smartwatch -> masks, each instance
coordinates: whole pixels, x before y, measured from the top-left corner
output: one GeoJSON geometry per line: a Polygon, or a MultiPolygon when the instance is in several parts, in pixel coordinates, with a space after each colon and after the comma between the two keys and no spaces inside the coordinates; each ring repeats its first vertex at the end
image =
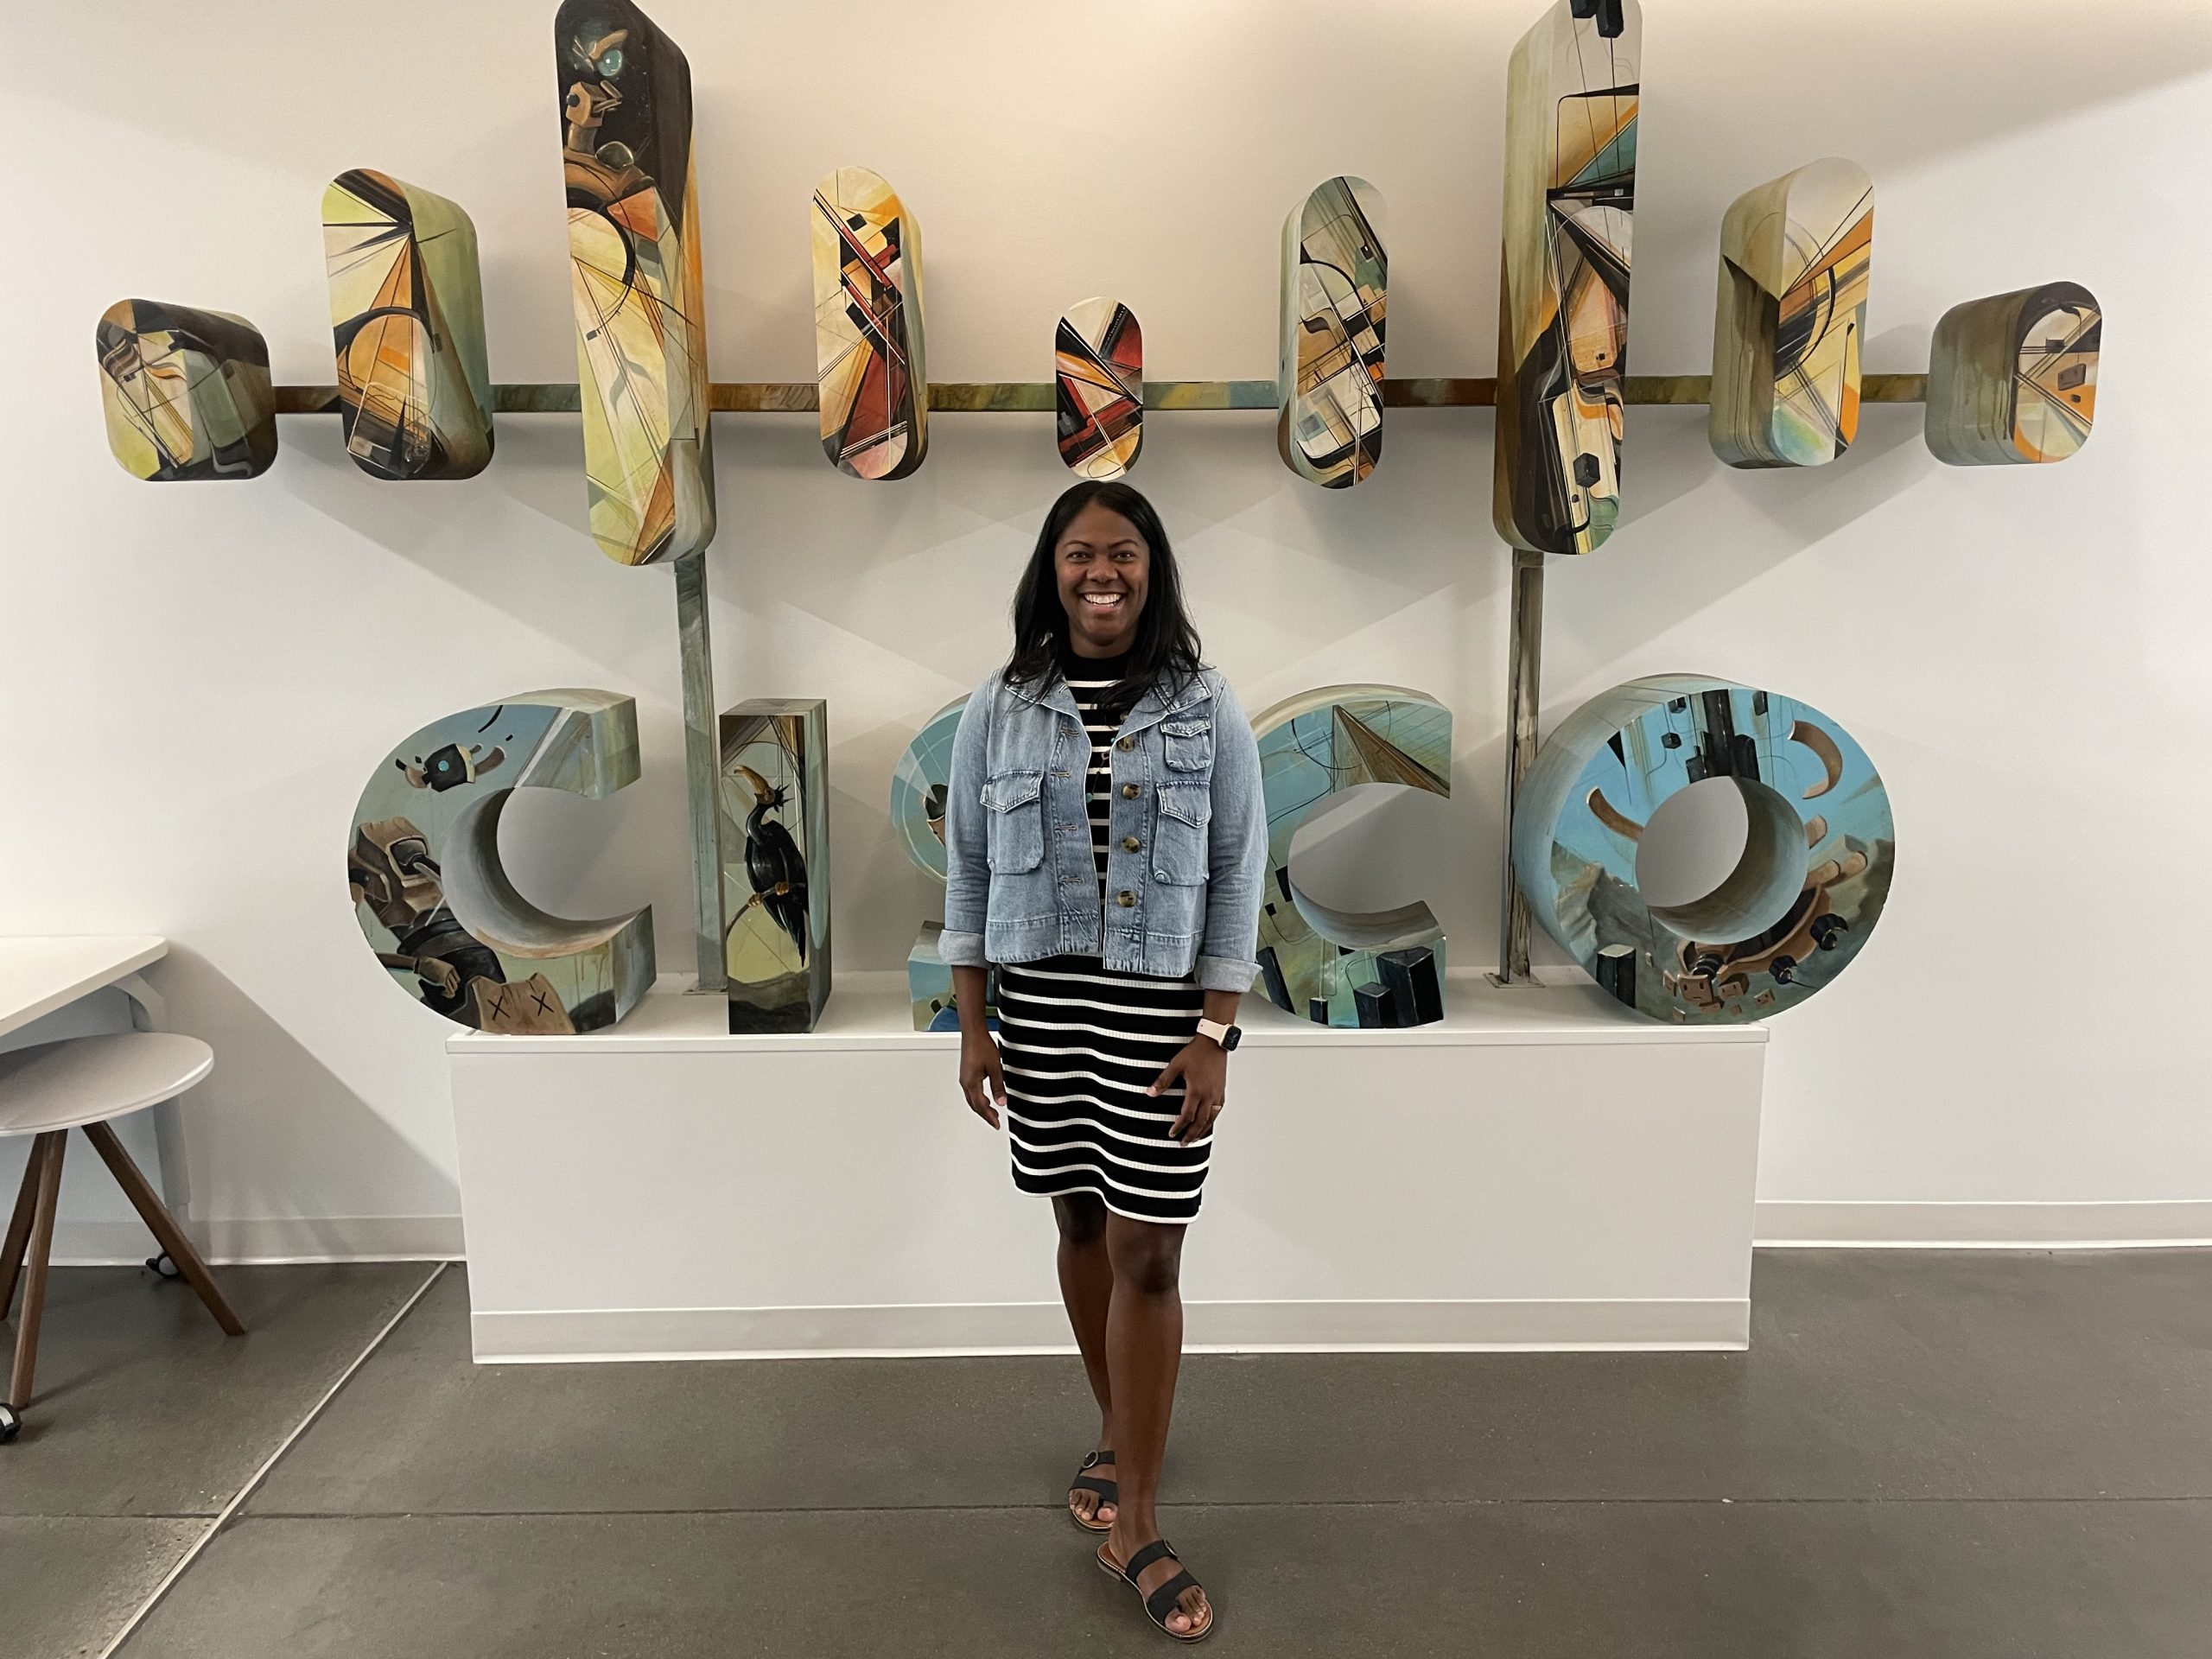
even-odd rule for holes
{"type": "Polygon", "coordinates": [[[1201,1017],[1197,1023],[1198,1033],[1214,1040],[1224,1052],[1232,1051],[1237,1047],[1242,1037],[1241,1027],[1234,1024],[1224,1024],[1201,1017]]]}

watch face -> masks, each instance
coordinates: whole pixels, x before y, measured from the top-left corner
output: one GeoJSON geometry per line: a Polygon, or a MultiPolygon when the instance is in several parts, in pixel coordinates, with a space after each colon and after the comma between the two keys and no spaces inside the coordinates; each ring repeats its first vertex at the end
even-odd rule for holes
{"type": "Polygon", "coordinates": [[[1242,1035],[1241,1027],[1232,1024],[1227,1027],[1222,1039],[1221,1045],[1225,1052],[1236,1049],[1240,1043],[1242,1035]]]}

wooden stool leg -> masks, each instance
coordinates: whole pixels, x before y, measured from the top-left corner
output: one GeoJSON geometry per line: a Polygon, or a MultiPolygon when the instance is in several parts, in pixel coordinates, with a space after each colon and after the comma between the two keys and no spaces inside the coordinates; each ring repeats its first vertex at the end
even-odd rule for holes
{"type": "Polygon", "coordinates": [[[15,1289],[29,1242],[35,1207],[39,1179],[44,1155],[43,1137],[34,1137],[15,1209],[0,1250],[0,1319],[4,1319],[12,1304],[15,1289]]]}
{"type": "Polygon", "coordinates": [[[107,1123],[95,1122],[84,1126],[86,1134],[164,1250],[169,1255],[224,1331],[232,1336],[244,1334],[245,1327],[219,1291],[204,1259],[196,1251],[107,1123]]]}
{"type": "Polygon", "coordinates": [[[29,1265],[7,1402],[20,1411],[29,1404],[33,1393],[37,1349],[66,1141],[66,1131],[40,1135],[38,1143],[42,1151],[35,1209],[30,1236],[29,1265]]]}

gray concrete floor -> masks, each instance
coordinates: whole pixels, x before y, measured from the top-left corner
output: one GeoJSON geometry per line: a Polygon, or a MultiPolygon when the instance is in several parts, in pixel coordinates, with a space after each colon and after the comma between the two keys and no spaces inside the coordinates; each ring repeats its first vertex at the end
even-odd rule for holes
{"type": "MultiPolygon", "coordinates": [[[[1221,1608],[1212,1653],[1939,1656],[2206,1656],[2212,1643],[2212,1252],[1989,1254],[1768,1252],[1757,1265],[1753,1349],[1746,1355],[1272,1356],[1188,1361],[1168,1472],[1167,1529],[1221,1608]]],[[[1130,1594],[1096,1571],[1059,1499],[1091,1424],[1074,1361],[1027,1359],[474,1368],[468,1360],[464,1270],[437,1281],[177,1581],[122,1649],[124,1659],[601,1656],[1164,1653],[1130,1594]]],[[[31,1426],[0,1455],[0,1655],[97,1655],[429,1273],[380,1267],[232,1269],[223,1275],[252,1333],[226,1344],[185,1289],[127,1269],[59,1272],[31,1426]]]]}

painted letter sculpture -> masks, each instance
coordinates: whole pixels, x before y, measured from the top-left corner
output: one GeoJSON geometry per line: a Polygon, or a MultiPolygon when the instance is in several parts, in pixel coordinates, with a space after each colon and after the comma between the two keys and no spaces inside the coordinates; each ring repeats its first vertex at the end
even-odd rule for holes
{"type": "Polygon", "coordinates": [[[1585,554],[1602,545],[1618,521],[1637,137],[1641,16],[1635,0],[1557,0],[1514,49],[1509,70],[1492,519],[1499,535],[1512,546],[1544,553],[1585,554]]]}
{"type": "Polygon", "coordinates": [[[863,168],[842,168],[820,181],[813,195],[811,223],[820,429],[825,455],[839,469],[857,479],[886,480],[906,477],[922,463],[926,450],[928,388],[924,351],[919,227],[884,179],[863,168]]]}
{"type": "Polygon", "coordinates": [[[1554,731],[1525,781],[1516,815],[1511,849],[1516,877],[1537,922],[1616,999],[1652,1018],[1679,1023],[1742,1023],[1783,1010],[1828,985],[1861,949],[1878,918],[1891,884],[1895,839],[1887,796],[1874,766],[1846,730],[1817,710],[1788,698],[1706,677],[1674,675],[1631,681],[1591,700],[1554,731]],[[1678,906],[1649,906],[1638,891],[1635,861],[1643,829],[1663,801],[1693,783],[1719,776],[1733,779],[1746,807],[1747,841],[1735,871],[1709,895],[1678,906]]]}
{"type": "Polygon", "coordinates": [[[359,168],[340,175],[324,192],[323,228],[340,408],[348,455],[370,476],[388,480],[456,480],[474,476],[489,462],[493,449],[493,410],[476,237],[472,221],[457,204],[379,172],[359,168]]]}
{"type": "Polygon", "coordinates": [[[1387,272],[1381,194],[1364,180],[1338,175],[1319,186],[1286,220],[1283,239],[1277,443],[1283,460],[1299,475],[1326,487],[1351,487],[1370,475],[1382,455],[1387,272]]]}
{"type": "Polygon", "coordinates": [[[827,704],[821,699],[754,699],[722,713],[720,722],[725,938],[729,1030],[733,1033],[809,1031],[817,1023],[831,988],[827,704]]]}
{"type": "Polygon", "coordinates": [[[1259,925],[1257,952],[1262,987],[1274,1004],[1319,1024],[1340,1027],[1410,1027],[1441,1019],[1446,940],[1427,905],[1418,901],[1387,912],[1354,912],[1331,909],[1299,890],[1289,869],[1292,842],[1300,824],[1327,796],[1364,784],[1396,784],[1450,794],[1451,711],[1427,694],[1387,685],[1343,685],[1314,690],[1275,704],[1254,718],[1268,827],[1268,868],[1259,925]]]}
{"type": "Polygon", "coordinates": [[[590,528],[607,556],[628,566],[679,557],[707,547],[715,534],[715,517],[690,69],[683,53],[630,0],[563,0],[555,27],[590,528]]]}
{"type": "Polygon", "coordinates": [[[135,299],[118,302],[104,312],[95,329],[106,433],[111,453],[130,475],[149,481],[252,478],[269,468],[278,448],[266,342],[244,317],[135,299]]]}
{"type": "Polygon", "coordinates": [[[1859,412],[1860,363],[1870,276],[1874,188],[1864,170],[1850,161],[1830,157],[1808,164],[1738,197],[1723,220],[1708,432],[1713,452],[1732,467],[1758,468],[1819,466],[1844,453],[1855,437],[1859,412]]]}
{"type": "Polygon", "coordinates": [[[1942,461],[1960,466],[2044,463],[2066,460],[2088,441],[2093,423],[2102,318],[2094,296],[2078,284],[2061,281],[1968,302],[1946,312],[1934,333],[1927,397],[1925,435],[1929,448],[1942,461]]]}
{"type": "Polygon", "coordinates": [[[359,800],[346,857],[348,887],[360,927],[381,963],[423,1006],[458,1024],[486,1032],[574,1033],[607,1027],[627,1014],[653,983],[655,962],[650,908],[606,920],[571,920],[550,915],[518,894],[503,868],[497,840],[501,812],[515,788],[550,787],[602,799],[639,777],[635,703],[629,697],[597,690],[561,690],[531,693],[442,719],[412,735],[380,764],[359,800]]]}
{"type": "Polygon", "coordinates": [[[1105,480],[1122,477],[1135,463],[1142,442],[1143,356],[1141,329],[1131,309],[1109,298],[1097,297],[1077,302],[1059,319],[1054,340],[1058,445],[1062,461],[1081,479],[1105,480]]]}

